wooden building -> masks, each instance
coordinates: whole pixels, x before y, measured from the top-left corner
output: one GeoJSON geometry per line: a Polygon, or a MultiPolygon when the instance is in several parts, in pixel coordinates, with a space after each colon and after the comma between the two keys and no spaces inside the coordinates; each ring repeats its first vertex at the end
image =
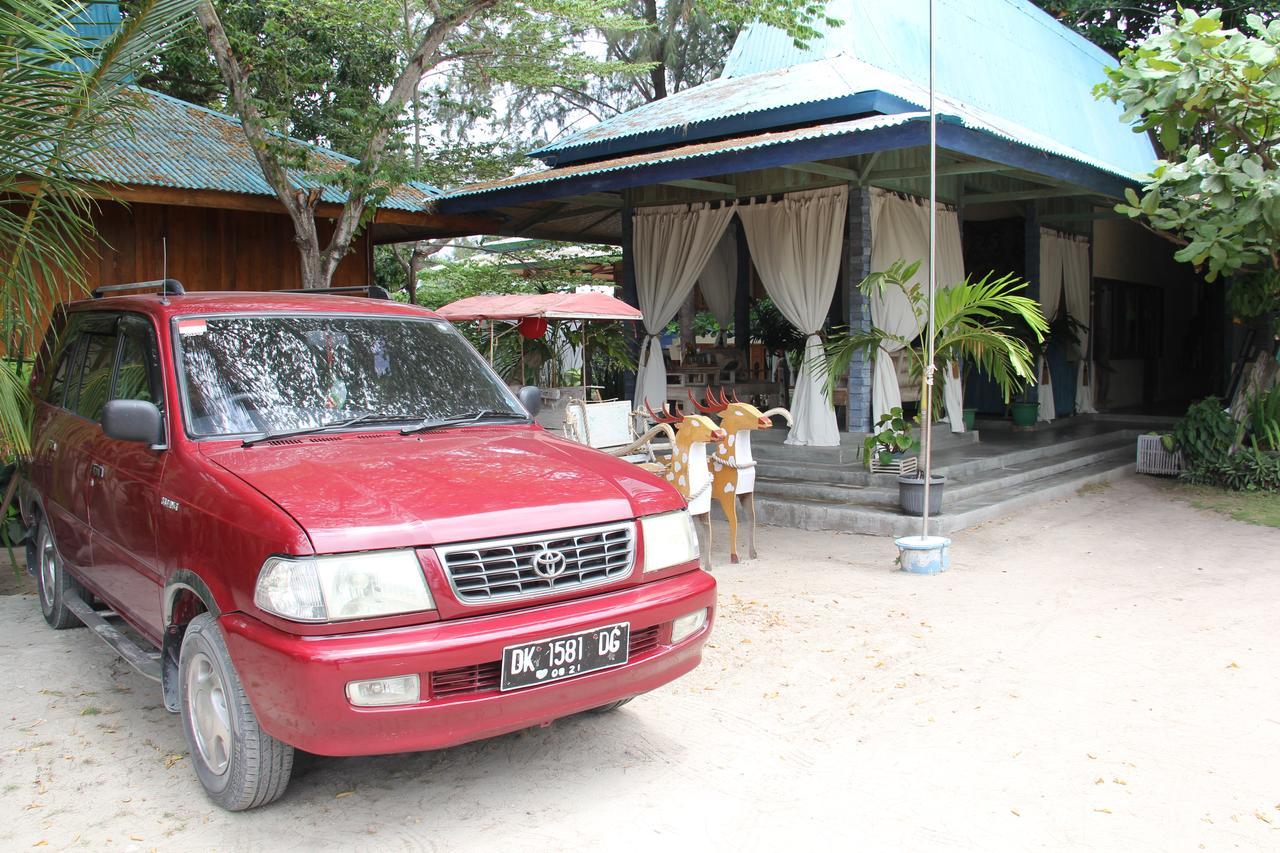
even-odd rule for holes
{"type": "MultiPolygon", "coordinates": [[[[180,280],[188,290],[269,290],[301,287],[300,261],[290,220],[265,179],[235,118],[147,90],[138,90],[146,102],[135,120],[135,131],[94,152],[86,163],[101,200],[94,219],[97,230],[96,251],[86,262],[88,287],[170,277],[180,280]]],[[[355,240],[332,282],[336,286],[371,284],[374,245],[494,230],[494,222],[482,216],[443,216],[428,212],[440,191],[421,182],[397,186],[377,210],[372,221],[355,240]]],[[[325,186],[318,212],[322,240],[345,199],[343,191],[325,186]]],[[[317,146],[310,146],[309,175],[352,164],[350,158],[317,146]]],[[[317,182],[295,173],[296,185],[318,187],[317,182]]],[[[73,298],[77,289],[68,284],[65,295],[73,298]]]]}

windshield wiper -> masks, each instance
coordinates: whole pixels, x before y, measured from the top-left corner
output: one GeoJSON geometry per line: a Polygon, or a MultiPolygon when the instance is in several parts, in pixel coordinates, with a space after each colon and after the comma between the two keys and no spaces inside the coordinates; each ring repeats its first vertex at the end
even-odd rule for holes
{"type": "Polygon", "coordinates": [[[419,415],[401,414],[388,414],[366,411],[354,416],[310,427],[276,431],[266,431],[242,441],[242,447],[249,447],[259,442],[308,435],[338,429],[344,429],[363,424],[414,421],[418,420],[419,415]]]}
{"type": "Polygon", "coordinates": [[[526,415],[509,411],[485,410],[464,413],[441,419],[426,419],[414,426],[402,429],[400,434],[407,435],[447,427],[462,425],[492,419],[527,421],[526,415]]]}

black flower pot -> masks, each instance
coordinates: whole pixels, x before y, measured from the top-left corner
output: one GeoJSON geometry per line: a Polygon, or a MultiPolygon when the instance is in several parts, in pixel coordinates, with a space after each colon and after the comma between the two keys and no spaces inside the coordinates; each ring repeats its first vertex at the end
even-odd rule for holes
{"type": "MultiPolygon", "coordinates": [[[[900,507],[905,514],[915,516],[922,516],[924,512],[924,477],[906,476],[898,476],[900,507]]],[[[940,475],[935,475],[930,478],[929,501],[929,512],[931,516],[941,514],[945,477],[940,475]]]]}

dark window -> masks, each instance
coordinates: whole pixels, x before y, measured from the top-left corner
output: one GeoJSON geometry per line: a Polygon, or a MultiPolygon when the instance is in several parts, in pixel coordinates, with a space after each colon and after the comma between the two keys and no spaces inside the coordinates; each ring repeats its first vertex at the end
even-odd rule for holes
{"type": "Polygon", "coordinates": [[[71,336],[68,346],[62,347],[56,356],[57,360],[44,397],[46,401],[56,406],[62,405],[67,383],[67,376],[70,370],[70,365],[76,353],[76,349],[74,345],[77,341],[77,337],[71,336]]]}
{"type": "Polygon", "coordinates": [[[78,414],[93,421],[99,421],[109,395],[117,345],[116,333],[86,332],[82,349],[83,355],[77,387],[73,391],[75,400],[68,399],[68,407],[78,414]]]}
{"type": "Polygon", "coordinates": [[[160,398],[157,387],[156,364],[153,341],[148,329],[140,323],[126,322],[121,329],[121,347],[112,399],[140,400],[159,404],[160,398]]]}
{"type": "Polygon", "coordinates": [[[56,313],[52,320],[40,353],[38,365],[43,384],[39,397],[56,406],[62,406],[68,378],[76,361],[80,327],[76,314],[66,319],[61,313],[56,313]]]}
{"type": "Polygon", "coordinates": [[[526,417],[513,395],[456,330],[444,322],[379,316],[360,317],[307,315],[275,316],[192,317],[176,320],[181,349],[180,360],[191,434],[210,436],[310,428],[364,414],[414,421],[463,415],[483,410],[510,412],[514,419],[526,417]]]}

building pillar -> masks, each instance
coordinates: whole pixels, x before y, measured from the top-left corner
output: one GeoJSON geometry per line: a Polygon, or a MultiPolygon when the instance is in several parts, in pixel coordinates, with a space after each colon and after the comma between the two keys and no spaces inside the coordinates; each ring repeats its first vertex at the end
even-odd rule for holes
{"type": "Polygon", "coordinates": [[[729,226],[735,229],[737,259],[737,275],[734,320],[735,346],[741,353],[742,374],[753,377],[750,346],[752,333],[750,321],[751,279],[751,257],[744,230],[739,219],[735,216],[729,226]]]}
{"type": "MultiPolygon", "coordinates": [[[[848,327],[851,332],[869,331],[871,327],[870,301],[859,289],[860,282],[871,272],[871,194],[868,188],[850,185],[849,191],[844,252],[842,258],[842,275],[848,327]]],[[[846,431],[866,434],[872,430],[872,362],[866,353],[859,351],[852,358],[848,377],[848,399],[846,413],[846,431]]]]}
{"type": "Polygon", "coordinates": [[[1040,258],[1041,236],[1036,204],[1033,200],[1024,207],[1024,255],[1025,275],[1028,285],[1025,295],[1039,302],[1041,293],[1040,278],[1040,258]]]}
{"type": "MultiPolygon", "coordinates": [[[[621,222],[622,288],[622,300],[631,306],[639,308],[634,265],[633,232],[633,207],[625,201],[620,213],[621,222]]],[[[624,324],[632,329],[629,338],[629,350],[633,360],[637,360],[640,352],[640,342],[643,338],[644,332],[643,321],[624,324]]],[[[623,381],[624,397],[628,400],[634,399],[637,376],[635,369],[625,372],[623,381]]]]}

